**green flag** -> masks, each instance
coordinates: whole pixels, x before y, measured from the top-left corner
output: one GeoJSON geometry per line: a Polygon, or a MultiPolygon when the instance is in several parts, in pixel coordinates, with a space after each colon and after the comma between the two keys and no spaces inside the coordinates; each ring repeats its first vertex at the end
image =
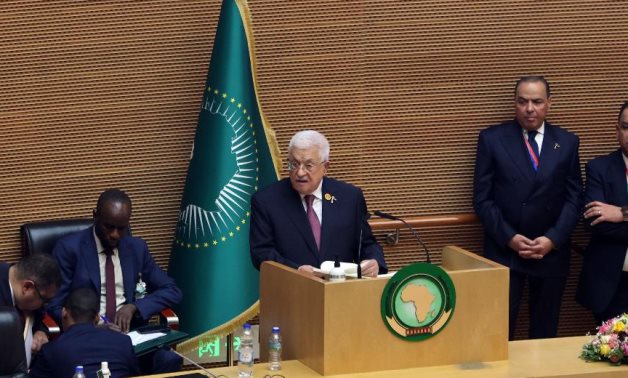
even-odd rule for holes
{"type": "Polygon", "coordinates": [[[277,181],[279,155],[273,132],[265,123],[256,95],[255,62],[249,15],[246,2],[241,0],[224,0],[217,28],[207,81],[203,97],[172,249],[169,272],[183,292],[183,302],[175,309],[179,316],[181,330],[192,335],[201,335],[179,346],[183,352],[193,350],[204,335],[220,335],[228,333],[258,313],[259,285],[259,273],[252,265],[249,252],[250,197],[259,187],[277,181]]]}

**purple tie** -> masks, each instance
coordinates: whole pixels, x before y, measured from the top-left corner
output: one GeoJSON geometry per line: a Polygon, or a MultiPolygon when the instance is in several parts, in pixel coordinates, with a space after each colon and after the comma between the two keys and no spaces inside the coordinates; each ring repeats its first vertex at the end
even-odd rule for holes
{"type": "Polygon", "coordinates": [[[316,196],[312,195],[306,195],[305,198],[307,206],[307,217],[311,227],[316,243],[318,249],[320,250],[320,246],[321,228],[320,222],[313,208],[313,202],[316,196]]]}
{"type": "Polygon", "coordinates": [[[116,311],[116,301],[115,278],[115,274],[114,265],[112,260],[113,250],[107,248],[104,252],[106,255],[105,273],[106,295],[106,316],[108,322],[114,322],[116,311]]]}

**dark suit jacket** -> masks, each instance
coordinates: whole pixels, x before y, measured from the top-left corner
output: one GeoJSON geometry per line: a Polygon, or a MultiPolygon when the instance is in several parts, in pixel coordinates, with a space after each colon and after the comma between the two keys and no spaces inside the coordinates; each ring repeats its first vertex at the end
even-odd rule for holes
{"type": "Polygon", "coordinates": [[[272,260],[294,268],[307,264],[318,268],[322,262],[328,260],[334,261],[337,254],[343,262],[358,262],[359,236],[362,229],[362,244],[360,261],[367,259],[377,259],[381,273],[387,272],[382,249],[377,243],[367,222],[368,216],[365,199],[360,189],[349,184],[325,177],[322,186],[323,197],[329,194],[334,200],[323,198],[321,240],[321,252],[319,253],[299,194],[291,186],[289,179],[283,179],[255,193],[252,198],[251,209],[250,251],[254,266],[258,269],[263,261],[272,260]]]}
{"type": "Polygon", "coordinates": [[[582,187],[578,152],[579,140],[576,135],[546,122],[538,172],[533,170],[520,125],[514,120],[484,130],[479,134],[474,179],[474,208],[484,227],[485,232],[484,255],[516,271],[540,277],[561,277],[567,275],[570,250],[569,245],[570,235],[580,215],[582,187]],[[557,248],[540,260],[529,260],[520,258],[517,253],[508,247],[509,240],[518,233],[532,239],[543,235],[551,239],[557,248]]]}
{"type": "MultiPolygon", "coordinates": [[[[590,242],[584,254],[584,261],[577,292],[577,301],[596,313],[604,312],[618,287],[628,244],[628,222],[617,223],[603,222],[594,226],[590,226],[591,236],[590,242]]],[[[625,168],[621,150],[617,150],[611,154],[594,159],[587,164],[585,202],[598,201],[618,206],[628,206],[628,201],[625,168]]],[[[589,225],[593,218],[587,221],[589,225]]]]}
{"type": "MultiPolygon", "coordinates": [[[[180,302],[182,295],[175,283],[154,261],[144,240],[130,236],[126,236],[119,241],[118,250],[123,278],[126,302],[135,304],[142,321],[146,321],[153,315],[164,309],[180,302]],[[146,283],[148,295],[141,299],[135,299],[135,291],[136,285],[140,278],[140,273],[142,280],[146,283]]],[[[55,297],[48,306],[52,314],[60,325],[61,309],[67,296],[73,289],[83,287],[91,287],[100,294],[101,285],[98,254],[93,234],[93,226],[85,230],[72,234],[59,240],[53,249],[53,253],[59,264],[62,276],[62,284],[55,297]]]]}
{"type": "MultiPolygon", "coordinates": [[[[0,263],[0,306],[8,306],[15,307],[13,303],[13,299],[10,288],[9,283],[9,269],[11,265],[7,263],[0,263]]],[[[32,328],[32,332],[42,331],[48,334],[48,329],[43,323],[42,318],[43,320],[44,311],[41,309],[33,312],[34,320],[32,328]]]]}
{"type": "Polygon", "coordinates": [[[76,366],[82,364],[86,377],[96,377],[102,361],[107,361],[113,377],[125,377],[140,375],[139,365],[132,346],[131,340],[127,335],[106,329],[97,328],[92,324],[88,323],[74,324],[56,340],[44,345],[40,353],[31,368],[30,378],[63,378],[72,377],[76,366]]]}

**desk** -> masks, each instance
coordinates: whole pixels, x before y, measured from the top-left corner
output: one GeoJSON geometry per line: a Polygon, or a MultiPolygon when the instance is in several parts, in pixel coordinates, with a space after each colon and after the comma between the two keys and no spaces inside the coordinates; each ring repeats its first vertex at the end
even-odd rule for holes
{"type": "MultiPolygon", "coordinates": [[[[390,377],[407,378],[423,377],[448,378],[466,377],[473,378],[510,378],[533,377],[539,378],[558,377],[578,377],[613,378],[628,377],[628,366],[614,366],[606,362],[588,363],[578,358],[582,347],[590,338],[586,336],[549,339],[513,341],[508,344],[510,360],[463,365],[452,365],[352,374],[333,375],[328,377],[341,378],[355,377],[360,378],[390,377]]],[[[298,361],[284,361],[281,374],[288,378],[313,378],[322,376],[298,361]]],[[[237,366],[209,370],[216,375],[222,374],[230,378],[237,377],[237,366]]],[[[267,362],[254,365],[254,378],[262,378],[271,372],[267,370],[267,362]]],[[[181,372],[175,374],[151,375],[150,378],[174,377],[192,372],[181,372]]]]}

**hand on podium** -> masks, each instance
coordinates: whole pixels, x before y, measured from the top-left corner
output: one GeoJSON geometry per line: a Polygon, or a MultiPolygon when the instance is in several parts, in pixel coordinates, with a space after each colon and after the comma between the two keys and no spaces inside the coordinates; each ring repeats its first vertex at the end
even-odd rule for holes
{"type": "Polygon", "coordinates": [[[314,272],[314,267],[310,265],[300,265],[298,269],[299,272],[303,272],[313,274],[314,272]]]}
{"type": "Polygon", "coordinates": [[[377,277],[379,270],[379,266],[377,260],[373,259],[367,259],[369,260],[364,260],[360,263],[363,277],[377,277]]]}

